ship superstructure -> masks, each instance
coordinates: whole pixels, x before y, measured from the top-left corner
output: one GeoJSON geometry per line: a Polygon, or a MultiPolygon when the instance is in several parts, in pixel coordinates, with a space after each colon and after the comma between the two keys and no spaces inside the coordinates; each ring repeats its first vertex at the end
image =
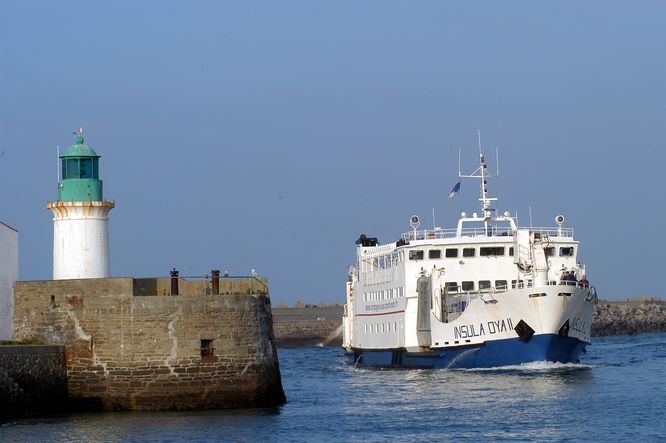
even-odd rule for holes
{"type": "Polygon", "coordinates": [[[556,227],[518,227],[514,216],[509,213],[497,214],[491,204],[498,199],[489,197],[487,180],[490,176],[484,155],[480,152],[480,167],[472,174],[459,176],[478,178],[481,184],[481,213],[462,213],[454,229],[420,229],[420,218],[412,215],[410,222],[412,229],[393,243],[380,245],[377,239],[363,235],[357,240],[357,262],[350,268],[345,310],[343,347],[354,364],[387,367],[446,367],[455,368],[496,367],[534,361],[576,362],[590,339],[592,313],[597,299],[596,290],[587,283],[585,265],[577,261],[579,242],[575,240],[573,228],[566,227],[563,215],[556,216],[556,227]]]}

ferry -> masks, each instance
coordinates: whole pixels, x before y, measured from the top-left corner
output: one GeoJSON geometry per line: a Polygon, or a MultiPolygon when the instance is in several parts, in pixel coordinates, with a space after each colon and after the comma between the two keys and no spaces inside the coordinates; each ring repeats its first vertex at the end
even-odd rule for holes
{"type": "MultiPolygon", "coordinates": [[[[356,242],[357,255],[356,264],[350,267],[343,318],[343,347],[348,361],[356,366],[388,368],[493,368],[539,361],[576,363],[590,341],[592,315],[598,299],[596,290],[587,281],[585,265],[577,260],[580,244],[574,237],[574,229],[565,225],[565,217],[557,214],[554,227],[518,227],[516,217],[507,212],[500,214],[492,207],[497,198],[489,197],[488,179],[499,174],[489,170],[479,142],[480,165],[472,174],[464,175],[459,171],[459,177],[480,179],[480,213],[462,213],[455,228],[420,229],[421,219],[415,215],[410,218],[411,229],[394,242],[382,245],[377,238],[362,234],[356,242]]],[[[459,181],[449,197],[455,196],[460,187],[459,181]]]]}

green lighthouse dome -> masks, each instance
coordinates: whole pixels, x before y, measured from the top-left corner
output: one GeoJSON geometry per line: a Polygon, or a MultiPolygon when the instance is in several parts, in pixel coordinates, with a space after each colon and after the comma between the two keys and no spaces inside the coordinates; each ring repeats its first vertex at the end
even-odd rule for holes
{"type": "Polygon", "coordinates": [[[60,155],[62,172],[62,178],[59,184],[58,195],[58,201],[103,201],[103,189],[102,182],[99,178],[99,156],[90,146],[86,144],[81,134],[77,133],[75,143],[68,148],[60,155]]]}
{"type": "Polygon", "coordinates": [[[78,135],[76,138],[75,143],[65,150],[65,152],[60,155],[60,158],[71,157],[84,157],[99,158],[100,156],[87,144],[85,142],[82,136],[78,135]]]}

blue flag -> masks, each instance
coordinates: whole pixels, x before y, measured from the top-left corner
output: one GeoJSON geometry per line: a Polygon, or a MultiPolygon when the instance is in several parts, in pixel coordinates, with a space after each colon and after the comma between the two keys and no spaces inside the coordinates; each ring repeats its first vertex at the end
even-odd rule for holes
{"type": "Polygon", "coordinates": [[[450,199],[454,198],[456,194],[460,192],[461,182],[459,181],[453,188],[450,192],[448,196],[449,200],[450,199]]]}

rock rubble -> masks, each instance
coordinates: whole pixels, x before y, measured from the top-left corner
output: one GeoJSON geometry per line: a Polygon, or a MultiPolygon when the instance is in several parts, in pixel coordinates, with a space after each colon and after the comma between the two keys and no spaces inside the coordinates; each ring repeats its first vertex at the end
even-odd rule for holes
{"type": "Polygon", "coordinates": [[[592,327],[592,336],[630,335],[642,333],[662,332],[666,332],[666,307],[663,301],[658,301],[654,300],[635,302],[631,301],[623,302],[609,302],[600,300],[593,316],[592,327]]]}

